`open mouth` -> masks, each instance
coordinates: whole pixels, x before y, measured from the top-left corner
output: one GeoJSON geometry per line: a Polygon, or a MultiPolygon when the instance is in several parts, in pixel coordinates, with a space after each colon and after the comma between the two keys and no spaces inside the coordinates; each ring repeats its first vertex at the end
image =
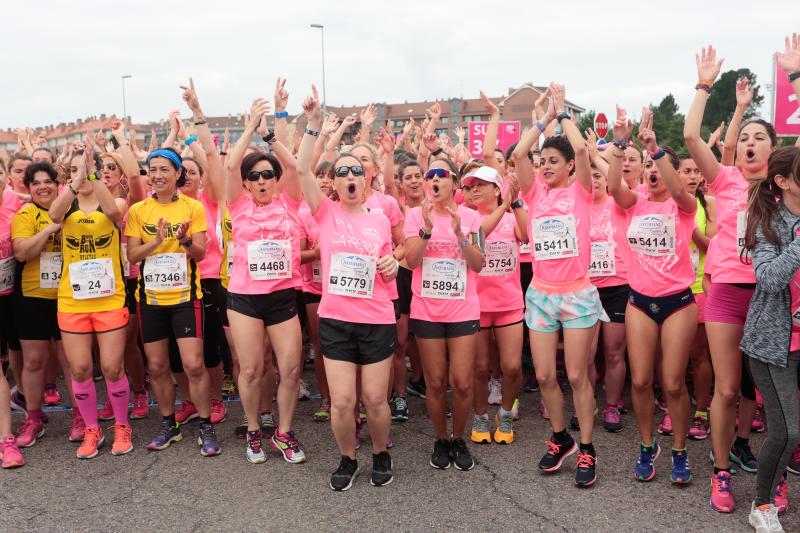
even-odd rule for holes
{"type": "Polygon", "coordinates": [[[649,181],[651,185],[655,186],[658,180],[657,176],[655,174],[651,174],[649,177],[649,181]]]}
{"type": "Polygon", "coordinates": [[[347,190],[350,195],[355,194],[356,190],[356,187],[354,183],[350,183],[347,187],[347,190]]]}
{"type": "Polygon", "coordinates": [[[432,185],[432,190],[434,194],[438,194],[439,192],[439,187],[437,184],[433,184],[435,185],[432,185]]]}
{"type": "Polygon", "coordinates": [[[752,163],[755,159],[755,152],[753,149],[749,148],[746,151],[745,156],[747,161],[752,163]]]}

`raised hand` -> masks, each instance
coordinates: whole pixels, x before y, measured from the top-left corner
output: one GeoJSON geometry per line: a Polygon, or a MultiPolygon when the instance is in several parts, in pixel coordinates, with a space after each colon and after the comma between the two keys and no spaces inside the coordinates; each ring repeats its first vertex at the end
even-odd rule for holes
{"type": "MultiPolygon", "coordinates": [[[[306,98],[302,105],[304,113],[310,125],[312,122],[317,125],[321,123],[322,118],[320,104],[317,89],[315,85],[312,85],[312,95],[306,98]]],[[[362,116],[363,118],[363,111],[362,116]]]]}
{"type": "Polygon", "coordinates": [[[262,137],[268,136],[269,131],[267,125],[267,115],[263,114],[259,123],[259,125],[256,130],[256,133],[262,137]]]}
{"type": "Polygon", "coordinates": [[[749,87],[749,80],[746,78],[742,78],[736,82],[736,99],[737,105],[745,108],[749,107],[754,95],[753,89],[749,87]]]}
{"type": "Polygon", "coordinates": [[[716,49],[710,45],[706,48],[703,48],[700,54],[696,54],[696,60],[698,79],[702,82],[713,84],[720,72],[724,59],[717,60],[716,49]]]}
{"type": "Polygon", "coordinates": [[[598,154],[597,145],[598,137],[595,131],[591,128],[586,130],[585,134],[587,143],[586,141],[588,152],[589,150],[590,159],[594,159],[598,154]]]}
{"type": "Polygon", "coordinates": [[[459,126],[458,125],[455,129],[455,133],[458,139],[459,144],[464,144],[465,139],[466,135],[466,132],[463,127],[459,126]]]}
{"type": "Polygon", "coordinates": [[[179,226],[177,230],[174,234],[176,240],[181,241],[185,239],[189,228],[192,221],[183,221],[179,226]]]}
{"type": "Polygon", "coordinates": [[[653,115],[648,111],[647,115],[643,114],[643,120],[639,127],[638,137],[650,153],[654,152],[658,148],[656,136],[653,130],[653,115]]]}
{"type": "Polygon", "coordinates": [[[182,97],[191,111],[195,114],[200,114],[201,110],[194,83],[192,78],[190,77],[188,86],[183,85],[179,86],[183,93],[182,97]]]}
{"type": "Polygon", "coordinates": [[[565,111],[565,86],[554,83],[551,83],[548,90],[549,90],[554,106],[556,115],[557,115],[565,111]]]}
{"type": "Polygon", "coordinates": [[[544,122],[544,119],[546,111],[546,107],[545,107],[548,102],[549,94],[549,89],[542,92],[534,103],[533,118],[534,123],[538,120],[544,122]]]}
{"type": "Polygon", "coordinates": [[[506,174],[504,178],[507,185],[507,189],[504,195],[503,202],[506,208],[510,207],[511,202],[512,203],[519,197],[520,187],[519,181],[515,173],[511,172],[506,174]]]}
{"type": "Polygon", "coordinates": [[[262,98],[257,98],[251,106],[248,116],[246,117],[245,124],[246,129],[252,132],[256,130],[260,124],[262,116],[269,112],[270,107],[268,101],[262,98]]]}
{"type": "Polygon", "coordinates": [[[393,136],[389,133],[382,127],[377,136],[377,142],[382,149],[383,149],[384,153],[393,153],[394,151],[395,144],[393,136]]]}
{"type": "Polygon", "coordinates": [[[370,104],[360,112],[360,117],[362,125],[366,127],[371,127],[375,120],[377,116],[377,112],[376,107],[372,104],[370,104]]]}
{"type": "Polygon", "coordinates": [[[117,142],[121,144],[125,143],[125,127],[123,122],[119,120],[114,120],[111,124],[111,130],[112,134],[117,141],[117,142]]]}
{"type": "Polygon", "coordinates": [[[432,232],[433,224],[431,216],[432,210],[432,203],[429,197],[426,196],[422,203],[421,208],[421,213],[423,220],[424,228],[428,232],[432,232]]]}
{"type": "Polygon", "coordinates": [[[403,135],[408,137],[413,130],[415,123],[414,119],[412,118],[409,120],[405,122],[403,129],[403,135]]]}
{"type": "Polygon", "coordinates": [[[481,102],[484,108],[488,113],[493,114],[499,114],[499,109],[497,105],[481,90],[480,95],[481,102]]]}
{"type": "Polygon", "coordinates": [[[230,144],[230,131],[229,127],[226,127],[223,136],[222,151],[226,153],[230,150],[231,145],[230,144]]]}
{"type": "Polygon", "coordinates": [[[426,147],[430,152],[433,152],[440,148],[438,137],[435,133],[425,133],[422,138],[422,140],[426,147]]]}
{"type": "Polygon", "coordinates": [[[288,103],[289,93],[285,89],[286,78],[277,77],[276,85],[274,94],[275,108],[275,112],[284,112],[288,103]]]}
{"type": "Polygon", "coordinates": [[[337,129],[339,125],[339,121],[338,117],[334,113],[330,113],[325,119],[322,124],[321,131],[322,135],[327,136],[331,135],[337,129]]]}
{"type": "Polygon", "coordinates": [[[350,116],[345,117],[343,121],[344,126],[345,125],[346,129],[353,126],[357,121],[356,117],[352,115],[348,115],[350,116]]]}
{"type": "Polygon", "coordinates": [[[439,135],[439,141],[441,146],[446,150],[449,146],[451,141],[450,137],[446,134],[443,133],[439,135]]]}
{"type": "Polygon", "coordinates": [[[431,120],[439,120],[442,112],[440,103],[437,101],[426,111],[430,113],[431,120]]]}
{"type": "Polygon", "coordinates": [[[711,134],[707,142],[707,146],[711,147],[718,146],[721,151],[720,141],[725,125],[724,120],[711,134]]]}
{"type": "Polygon", "coordinates": [[[800,35],[796,33],[792,33],[791,39],[788,35],[785,39],[785,48],[784,52],[776,52],[775,56],[778,63],[787,75],[789,74],[800,71],[800,35]]]}
{"type": "Polygon", "coordinates": [[[630,140],[632,134],[633,128],[632,122],[627,117],[626,110],[617,105],[616,108],[616,120],[613,129],[613,135],[615,140],[622,141],[630,140]]]}

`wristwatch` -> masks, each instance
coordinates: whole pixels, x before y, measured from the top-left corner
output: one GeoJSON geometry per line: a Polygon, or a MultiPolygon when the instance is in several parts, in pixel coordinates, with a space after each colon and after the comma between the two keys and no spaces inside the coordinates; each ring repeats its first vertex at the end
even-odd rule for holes
{"type": "Polygon", "coordinates": [[[419,235],[419,237],[423,239],[423,240],[427,240],[431,238],[432,234],[432,233],[427,232],[424,228],[420,228],[419,235]]]}
{"type": "Polygon", "coordinates": [[[513,209],[523,208],[524,206],[524,202],[519,198],[518,198],[509,205],[513,209]]]}
{"type": "Polygon", "coordinates": [[[89,174],[86,179],[88,181],[95,181],[99,179],[96,173],[92,172],[94,173],[89,174]]]}
{"type": "Polygon", "coordinates": [[[184,248],[188,248],[192,246],[193,240],[191,236],[190,236],[185,239],[179,242],[184,248]]]}

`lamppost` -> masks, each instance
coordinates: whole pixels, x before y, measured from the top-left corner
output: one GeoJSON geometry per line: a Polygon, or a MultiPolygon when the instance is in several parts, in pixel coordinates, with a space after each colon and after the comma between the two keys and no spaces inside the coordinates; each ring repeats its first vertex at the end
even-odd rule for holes
{"type": "Polygon", "coordinates": [[[324,43],[324,26],[321,24],[311,24],[310,27],[320,29],[321,33],[321,40],[322,62],[322,85],[323,91],[322,106],[322,110],[324,114],[326,110],[326,94],[325,71],[325,66],[324,43]]]}
{"type": "Polygon", "coordinates": [[[123,111],[123,124],[127,119],[126,101],[125,88],[125,80],[131,78],[132,76],[128,74],[121,76],[122,86],[123,111]]]}

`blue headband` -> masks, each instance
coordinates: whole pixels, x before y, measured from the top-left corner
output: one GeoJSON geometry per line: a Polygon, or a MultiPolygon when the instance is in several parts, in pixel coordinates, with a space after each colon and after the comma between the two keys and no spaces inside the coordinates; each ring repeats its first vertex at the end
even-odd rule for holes
{"type": "Polygon", "coordinates": [[[167,159],[171,161],[179,171],[183,166],[181,160],[177,154],[172,151],[164,149],[158,149],[149,154],[146,160],[148,166],[152,159],[158,157],[162,157],[167,159]]]}

